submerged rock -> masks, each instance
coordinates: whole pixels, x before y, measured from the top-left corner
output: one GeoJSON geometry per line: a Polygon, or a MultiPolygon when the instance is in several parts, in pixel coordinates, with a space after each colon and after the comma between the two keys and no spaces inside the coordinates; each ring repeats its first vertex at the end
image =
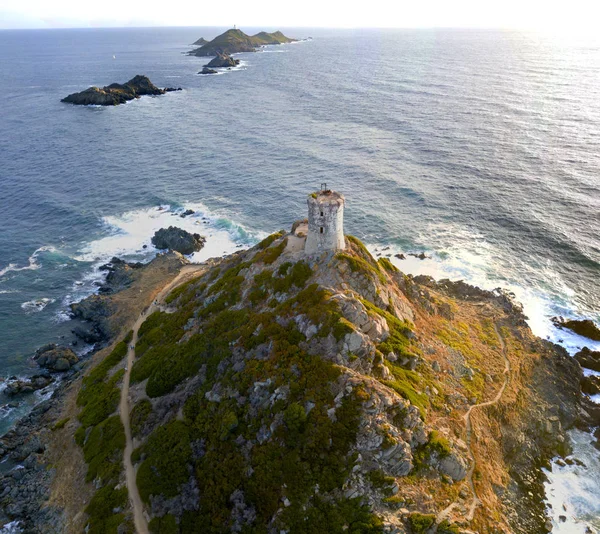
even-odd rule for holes
{"type": "Polygon", "coordinates": [[[196,233],[193,234],[181,228],[171,226],[166,229],[162,228],[157,231],[152,238],[152,244],[157,248],[162,250],[167,249],[178,252],[182,254],[191,254],[202,249],[205,243],[205,238],[196,233]]]}
{"type": "Polygon", "coordinates": [[[111,106],[118,105],[142,96],[149,95],[160,95],[170,91],[181,90],[173,88],[161,89],[155,86],[146,76],[137,75],[124,84],[113,83],[113,84],[100,88],[94,86],[80,92],[71,94],[61,100],[62,102],[69,103],[76,105],[92,105],[111,106]]]}
{"type": "Polygon", "coordinates": [[[204,66],[202,70],[198,74],[216,74],[219,72],[215,70],[207,67],[208,66],[204,66]]]}
{"type": "Polygon", "coordinates": [[[44,346],[37,350],[34,356],[34,360],[36,360],[39,366],[54,371],[62,372],[68,370],[80,360],[70,348],[62,347],[52,343],[44,346]]]}

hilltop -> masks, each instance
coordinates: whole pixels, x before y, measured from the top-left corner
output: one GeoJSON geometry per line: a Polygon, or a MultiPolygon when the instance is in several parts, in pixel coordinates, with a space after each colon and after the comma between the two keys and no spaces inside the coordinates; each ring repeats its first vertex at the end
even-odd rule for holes
{"type": "Polygon", "coordinates": [[[285,36],[282,32],[278,31],[271,33],[261,32],[253,36],[249,36],[239,29],[230,29],[212,40],[193,50],[188,54],[201,57],[206,56],[216,56],[219,54],[229,55],[244,52],[254,52],[259,46],[288,43],[296,41],[285,36]]]}
{"type": "Polygon", "coordinates": [[[97,354],[84,378],[74,381],[53,414],[54,431],[30,435],[48,440],[44,457],[60,473],[49,486],[51,509],[60,518],[58,531],[65,532],[133,532],[134,519],[139,532],[260,532],[395,533],[535,532],[545,529],[542,467],[556,454],[569,454],[565,429],[586,422],[579,385],[582,369],[564,351],[532,335],[518,306],[503,292],[487,292],[464,284],[403,275],[387,259],[375,260],[358,239],[346,236],[346,250],[308,256],[292,247],[293,235],[281,231],[250,249],[188,271],[188,281],[141,300],[137,324],[122,315],[121,332],[105,350],[97,354]],[[129,491],[121,459],[133,435],[129,491]],[[118,398],[132,399],[125,424],[118,398]],[[132,510],[127,492],[137,504],[132,510]]]}

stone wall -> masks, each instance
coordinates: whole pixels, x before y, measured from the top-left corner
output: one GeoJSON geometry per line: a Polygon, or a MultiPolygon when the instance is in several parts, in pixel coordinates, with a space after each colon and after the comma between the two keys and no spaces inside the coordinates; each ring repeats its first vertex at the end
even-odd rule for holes
{"type": "Polygon", "coordinates": [[[311,254],[329,250],[343,250],[345,246],[343,227],[344,196],[336,192],[325,192],[321,191],[314,196],[309,196],[307,200],[308,206],[308,234],[305,246],[305,253],[311,254]]]}

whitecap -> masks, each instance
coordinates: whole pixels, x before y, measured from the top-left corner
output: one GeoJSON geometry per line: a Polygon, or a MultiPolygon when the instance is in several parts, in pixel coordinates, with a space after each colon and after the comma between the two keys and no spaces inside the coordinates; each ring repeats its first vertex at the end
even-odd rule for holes
{"type": "Polygon", "coordinates": [[[43,311],[48,305],[55,302],[55,299],[47,298],[40,298],[36,299],[22,303],[21,307],[27,314],[36,313],[43,311]]]}
{"type": "Polygon", "coordinates": [[[38,259],[39,255],[43,252],[56,252],[55,248],[51,246],[42,246],[34,251],[34,252],[28,259],[28,265],[21,267],[14,263],[10,263],[9,265],[2,269],[0,269],[0,277],[1,277],[10,272],[15,272],[29,270],[35,270],[41,268],[43,264],[38,263],[38,259]]]}

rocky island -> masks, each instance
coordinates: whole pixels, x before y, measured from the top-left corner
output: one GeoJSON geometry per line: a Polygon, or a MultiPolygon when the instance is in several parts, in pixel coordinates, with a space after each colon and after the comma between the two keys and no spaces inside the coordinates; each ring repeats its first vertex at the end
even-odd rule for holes
{"type": "Polygon", "coordinates": [[[137,75],[124,84],[114,83],[102,88],[92,87],[80,92],[71,94],[60,101],[77,105],[88,105],[115,106],[133,100],[142,96],[149,95],[155,96],[174,91],[181,90],[181,88],[166,88],[162,89],[155,86],[146,76],[141,75],[137,75]]]}
{"type": "Polygon", "coordinates": [[[250,36],[238,29],[230,29],[212,40],[189,52],[190,55],[201,57],[210,56],[216,56],[220,54],[225,54],[229,55],[244,52],[254,52],[258,48],[265,45],[270,45],[290,43],[296,40],[286,37],[280,30],[272,33],[263,32],[250,36]]]}
{"type": "MultiPolygon", "coordinates": [[[[0,474],[0,523],[16,520],[30,532],[97,533],[151,532],[156,533],[236,532],[448,534],[548,532],[542,469],[555,455],[571,459],[567,429],[599,425],[600,412],[581,392],[582,367],[561,348],[532,335],[520,307],[507,292],[482,290],[464,283],[405,275],[386,258],[375,260],[358,238],[343,234],[344,195],[325,190],[308,195],[308,218],[270,236],[251,248],[211,262],[191,266],[177,252],[160,255],[148,265],[124,270],[131,279],[121,289],[89,297],[104,300],[104,345],[85,366],[84,371],[57,390],[55,398],[41,405],[20,425],[0,440],[0,459],[23,464],[17,476],[0,474]]],[[[596,364],[597,355],[588,351],[579,360],[596,364]]],[[[114,259],[110,268],[123,269],[114,259]]]]}

